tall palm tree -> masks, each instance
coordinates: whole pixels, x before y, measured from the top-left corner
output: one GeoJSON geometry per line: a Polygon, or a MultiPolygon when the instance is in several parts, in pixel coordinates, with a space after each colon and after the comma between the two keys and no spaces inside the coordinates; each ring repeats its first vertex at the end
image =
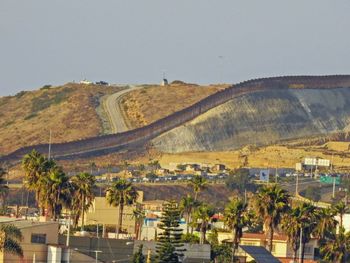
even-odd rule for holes
{"type": "Polygon", "coordinates": [[[342,201],[338,202],[334,207],[334,209],[335,213],[339,215],[340,219],[339,224],[340,222],[339,226],[342,227],[343,227],[343,219],[344,215],[348,210],[348,208],[346,204],[342,201]]]}
{"type": "Polygon", "coordinates": [[[350,261],[350,232],[346,233],[344,227],[340,227],[339,232],[339,234],[335,234],[332,238],[328,239],[325,243],[321,245],[320,249],[321,255],[322,253],[323,258],[326,262],[330,262],[345,263],[350,261]]]}
{"type": "Polygon", "coordinates": [[[119,209],[118,214],[118,220],[116,230],[116,237],[119,238],[119,234],[122,228],[122,223],[123,217],[122,219],[123,214],[124,206],[131,205],[135,202],[138,196],[138,194],[136,190],[132,185],[132,183],[128,182],[124,179],[123,179],[116,181],[113,185],[108,188],[106,192],[106,197],[107,201],[110,205],[117,206],[118,206],[119,209]]]}
{"type": "Polygon", "coordinates": [[[42,190],[42,179],[47,175],[48,171],[56,166],[55,162],[46,158],[41,154],[34,149],[29,153],[24,156],[22,160],[22,166],[24,170],[25,174],[24,184],[28,190],[34,191],[39,210],[40,208],[43,215],[44,211],[44,205],[40,199],[42,190]]]}
{"type": "Polygon", "coordinates": [[[271,253],[272,249],[272,245],[274,230],[280,222],[283,214],[288,211],[289,197],[287,191],[283,189],[276,185],[272,185],[268,186],[265,186],[260,189],[254,199],[254,205],[256,209],[257,215],[264,219],[264,227],[268,234],[268,249],[271,253]]]}
{"type": "Polygon", "coordinates": [[[17,255],[22,258],[23,256],[23,251],[21,246],[19,242],[23,239],[23,237],[21,231],[17,227],[12,224],[0,224],[0,251],[5,252],[11,253],[12,254],[17,255]]]}
{"type": "Polygon", "coordinates": [[[242,200],[238,198],[234,198],[229,202],[225,208],[224,213],[224,220],[227,226],[231,229],[232,233],[232,262],[234,262],[236,249],[237,249],[241,238],[243,234],[243,229],[248,223],[249,222],[247,210],[247,204],[242,200]]]}
{"type": "Polygon", "coordinates": [[[186,232],[188,235],[189,231],[189,227],[191,223],[191,219],[193,210],[197,203],[192,196],[188,195],[186,197],[182,197],[181,201],[180,202],[180,209],[182,213],[182,214],[186,216],[187,227],[186,232]]]}
{"type": "Polygon", "coordinates": [[[72,209],[75,215],[75,225],[81,216],[82,220],[82,224],[81,229],[83,232],[84,228],[84,220],[85,212],[91,205],[95,197],[94,191],[96,180],[94,176],[88,173],[81,173],[76,175],[71,178],[71,183],[74,190],[74,198],[72,204],[72,209]]]}
{"type": "Polygon", "coordinates": [[[296,262],[297,254],[297,252],[300,246],[300,231],[301,227],[300,218],[300,207],[296,207],[291,209],[288,213],[284,214],[281,221],[281,227],[284,233],[287,235],[288,239],[288,243],[291,247],[293,251],[293,262],[296,262]]]}
{"type": "Polygon", "coordinates": [[[203,176],[197,175],[191,180],[190,184],[192,187],[195,195],[194,196],[194,201],[197,201],[198,196],[199,192],[206,188],[207,183],[206,179],[203,176]]]}
{"type": "Polygon", "coordinates": [[[332,235],[335,231],[338,223],[336,219],[334,218],[335,214],[335,213],[334,209],[330,208],[319,208],[321,209],[317,209],[317,213],[316,217],[318,222],[313,234],[314,234],[316,238],[318,238],[321,242],[330,235],[332,235]]]}
{"type": "Polygon", "coordinates": [[[200,240],[200,244],[202,244],[206,243],[206,232],[208,228],[208,225],[212,216],[216,213],[215,212],[214,208],[206,204],[202,204],[196,208],[194,212],[194,218],[196,221],[196,222],[200,221],[200,234],[201,232],[200,240]]]}
{"type": "Polygon", "coordinates": [[[40,185],[42,189],[40,198],[42,203],[44,203],[46,208],[48,208],[52,219],[56,221],[59,217],[61,213],[63,207],[68,207],[70,203],[71,199],[70,193],[70,185],[68,177],[65,174],[59,167],[54,167],[48,172],[46,177],[43,177],[40,181],[40,185]]]}
{"type": "Polygon", "coordinates": [[[143,209],[141,204],[137,203],[136,206],[136,207],[133,211],[133,217],[135,220],[135,239],[138,240],[140,239],[143,221],[145,218],[145,212],[143,209]]]}
{"type": "Polygon", "coordinates": [[[309,203],[302,203],[299,207],[300,211],[299,212],[299,217],[301,229],[301,263],[305,262],[304,261],[304,256],[306,243],[310,242],[311,237],[316,231],[319,220],[318,215],[320,214],[317,209],[313,204],[309,203]]]}
{"type": "Polygon", "coordinates": [[[6,174],[5,170],[4,169],[0,167],[0,198],[2,206],[3,211],[4,210],[6,206],[6,200],[9,192],[9,188],[6,184],[4,177],[6,174]]]}

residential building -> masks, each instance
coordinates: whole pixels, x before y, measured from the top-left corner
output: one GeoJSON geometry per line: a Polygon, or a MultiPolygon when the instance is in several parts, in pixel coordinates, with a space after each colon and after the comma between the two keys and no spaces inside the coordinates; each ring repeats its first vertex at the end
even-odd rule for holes
{"type": "MultiPolygon", "coordinates": [[[[105,227],[115,227],[118,221],[119,215],[119,206],[116,207],[109,205],[105,197],[96,197],[88,210],[85,214],[85,225],[92,224],[97,224],[101,225],[105,227]]],[[[123,221],[122,230],[128,233],[130,237],[134,235],[135,227],[135,219],[133,216],[133,211],[136,206],[136,204],[128,206],[124,206],[123,215],[123,221]]],[[[143,199],[143,192],[138,190],[138,197],[136,203],[142,203],[143,199]]]]}
{"type": "Polygon", "coordinates": [[[0,251],[0,262],[33,262],[33,258],[38,262],[47,262],[48,256],[48,251],[49,245],[55,246],[59,246],[58,237],[58,232],[59,226],[58,222],[41,222],[19,219],[4,217],[0,217],[0,224],[12,224],[21,230],[23,238],[20,244],[23,250],[24,254],[23,261],[17,256],[6,252],[0,251]]]}
{"type": "MultiPolygon", "coordinates": [[[[275,234],[273,238],[272,255],[277,258],[283,263],[289,263],[293,258],[293,251],[291,247],[288,243],[288,238],[284,235],[275,234]]],[[[253,246],[259,246],[266,247],[268,241],[266,235],[263,233],[244,233],[242,239],[241,237],[240,245],[253,246]]],[[[305,257],[304,263],[311,263],[316,262],[315,259],[317,255],[318,248],[318,244],[317,239],[312,239],[306,244],[305,251],[305,257]]],[[[232,242],[232,233],[226,232],[218,232],[218,239],[220,243],[225,242],[232,242]]],[[[240,253],[240,251],[237,252],[240,253]]]]}

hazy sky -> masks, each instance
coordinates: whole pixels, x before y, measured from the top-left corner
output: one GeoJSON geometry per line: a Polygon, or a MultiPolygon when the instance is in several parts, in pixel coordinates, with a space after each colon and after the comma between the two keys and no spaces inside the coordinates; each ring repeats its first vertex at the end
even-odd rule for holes
{"type": "Polygon", "coordinates": [[[160,83],[163,70],[170,81],[177,79],[197,83],[212,83],[223,82],[232,83],[258,77],[295,74],[350,74],[350,0],[291,0],[287,1],[275,0],[215,0],[105,0],[101,1],[93,0],[0,0],[0,95],[13,94],[21,90],[35,89],[46,84],[62,84],[73,80],[78,81],[84,78],[95,81],[104,80],[114,83],[160,83]]]}

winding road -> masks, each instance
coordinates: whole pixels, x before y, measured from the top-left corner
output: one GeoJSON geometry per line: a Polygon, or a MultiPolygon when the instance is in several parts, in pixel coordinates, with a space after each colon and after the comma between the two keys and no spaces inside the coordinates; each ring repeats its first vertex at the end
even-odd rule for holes
{"type": "Polygon", "coordinates": [[[109,96],[104,102],[104,107],[107,113],[108,117],[111,127],[111,132],[114,133],[119,133],[124,132],[129,130],[129,128],[125,120],[125,117],[122,110],[121,105],[121,101],[123,97],[124,96],[131,91],[143,88],[143,86],[137,86],[131,85],[133,86],[128,86],[128,88],[124,89],[109,96]]]}

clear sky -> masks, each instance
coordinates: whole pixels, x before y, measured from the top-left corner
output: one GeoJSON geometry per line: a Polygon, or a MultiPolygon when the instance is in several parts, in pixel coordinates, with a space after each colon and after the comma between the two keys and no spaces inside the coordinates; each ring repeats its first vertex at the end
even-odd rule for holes
{"type": "Polygon", "coordinates": [[[239,0],[105,0],[101,1],[93,0],[0,0],[0,95],[14,94],[21,90],[35,89],[47,84],[62,84],[73,80],[78,81],[85,78],[94,81],[103,80],[113,83],[159,83],[164,70],[168,79],[199,83],[215,83],[220,82],[233,83],[251,78],[295,74],[350,74],[350,0],[239,0]]]}

